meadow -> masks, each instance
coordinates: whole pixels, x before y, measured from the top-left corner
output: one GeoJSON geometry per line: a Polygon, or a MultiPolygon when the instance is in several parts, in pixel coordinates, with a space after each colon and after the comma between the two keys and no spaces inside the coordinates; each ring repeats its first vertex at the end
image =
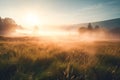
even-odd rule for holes
{"type": "Polygon", "coordinates": [[[105,41],[85,42],[75,42],[63,43],[65,44],[59,43],[60,44],[50,41],[46,41],[41,39],[33,38],[27,38],[29,37],[21,38],[23,37],[18,38],[0,37],[0,80],[120,80],[120,42],[118,41],[105,41]]]}

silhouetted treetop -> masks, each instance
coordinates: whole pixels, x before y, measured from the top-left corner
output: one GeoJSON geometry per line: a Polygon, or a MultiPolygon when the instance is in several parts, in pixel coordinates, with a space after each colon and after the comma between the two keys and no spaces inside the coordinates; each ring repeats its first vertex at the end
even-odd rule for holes
{"type": "Polygon", "coordinates": [[[85,33],[88,32],[86,33],[90,32],[88,33],[95,32],[100,32],[101,29],[99,25],[94,26],[93,27],[91,23],[89,23],[88,26],[84,27],[81,27],[79,28],[79,32],[85,33]]]}
{"type": "Polygon", "coordinates": [[[79,30],[79,32],[86,32],[87,31],[86,27],[80,27],[79,30]]]}
{"type": "Polygon", "coordinates": [[[0,35],[3,35],[8,34],[14,31],[16,30],[14,29],[17,29],[19,27],[16,23],[12,18],[7,18],[9,17],[5,18],[1,18],[0,16],[0,35]]]}
{"type": "Polygon", "coordinates": [[[99,25],[96,25],[95,28],[96,30],[100,29],[99,25]]]}
{"type": "Polygon", "coordinates": [[[88,25],[88,30],[92,30],[93,28],[92,24],[90,22],[88,25]]]}

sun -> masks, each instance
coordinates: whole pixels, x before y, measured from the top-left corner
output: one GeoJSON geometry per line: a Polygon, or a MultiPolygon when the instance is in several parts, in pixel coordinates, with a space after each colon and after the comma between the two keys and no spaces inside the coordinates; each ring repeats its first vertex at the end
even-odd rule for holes
{"type": "Polygon", "coordinates": [[[28,26],[36,26],[37,24],[37,26],[41,24],[40,22],[41,22],[38,15],[31,13],[30,13],[26,15],[24,19],[26,20],[24,20],[25,22],[24,23],[28,26]]]}

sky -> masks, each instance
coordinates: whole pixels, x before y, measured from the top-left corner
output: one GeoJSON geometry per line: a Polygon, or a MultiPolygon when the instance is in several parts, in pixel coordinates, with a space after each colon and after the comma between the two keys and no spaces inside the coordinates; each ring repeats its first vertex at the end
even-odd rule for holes
{"type": "Polygon", "coordinates": [[[16,22],[16,23],[21,25],[23,26],[27,26],[27,23],[25,23],[25,19],[28,14],[34,14],[34,16],[37,16],[39,20],[39,25],[65,25],[74,24],[90,22],[106,20],[110,19],[119,18],[120,18],[120,0],[0,0],[0,16],[3,18],[8,17],[13,18],[16,22]]]}

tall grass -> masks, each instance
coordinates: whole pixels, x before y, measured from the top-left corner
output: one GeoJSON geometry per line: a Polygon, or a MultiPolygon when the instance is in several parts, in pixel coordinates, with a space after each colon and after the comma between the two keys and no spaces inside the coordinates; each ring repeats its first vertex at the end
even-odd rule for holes
{"type": "MultiPolygon", "coordinates": [[[[48,43],[40,41],[1,41],[0,44],[0,80],[120,80],[120,43],[118,42],[98,42],[86,44],[76,43],[77,47],[72,48],[74,47],[67,48],[64,46],[60,46],[54,43],[48,43]]],[[[67,44],[68,47],[71,44],[67,44]]]]}

